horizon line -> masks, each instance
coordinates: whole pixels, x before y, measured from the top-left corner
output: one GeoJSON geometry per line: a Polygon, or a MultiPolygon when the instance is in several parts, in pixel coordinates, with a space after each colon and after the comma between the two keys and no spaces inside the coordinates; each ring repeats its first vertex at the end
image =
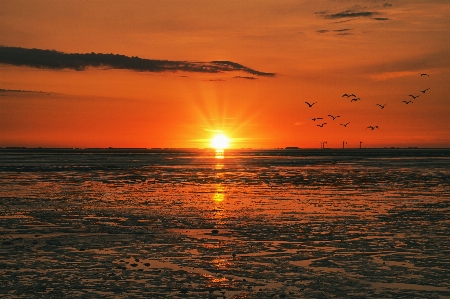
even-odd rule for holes
{"type": "MultiPolygon", "coordinates": [[[[0,150],[108,150],[112,151],[117,150],[143,150],[147,151],[154,150],[219,150],[214,148],[208,147],[199,148],[193,147],[124,147],[37,147],[15,146],[11,146],[1,147],[0,145],[0,150]]],[[[311,147],[295,147],[290,146],[286,147],[280,147],[242,148],[234,148],[220,149],[224,151],[231,150],[229,151],[244,150],[284,150],[288,151],[305,150],[309,150],[313,149],[318,150],[351,150],[355,149],[359,150],[368,149],[449,149],[450,151],[450,147],[419,147],[415,146],[403,147],[396,146],[386,147],[348,147],[344,148],[340,147],[329,147],[325,148],[311,147]]]]}

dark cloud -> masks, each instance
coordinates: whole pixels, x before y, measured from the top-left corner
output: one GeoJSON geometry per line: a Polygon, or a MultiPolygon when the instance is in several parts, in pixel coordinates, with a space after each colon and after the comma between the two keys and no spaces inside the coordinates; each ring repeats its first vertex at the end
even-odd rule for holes
{"type": "Polygon", "coordinates": [[[346,20],[336,21],[332,23],[338,24],[353,21],[350,19],[348,19],[346,20]]]}
{"type": "Polygon", "coordinates": [[[275,73],[270,73],[254,70],[237,63],[229,61],[196,62],[182,61],[156,60],[140,58],[136,56],[131,57],[118,54],[88,53],[65,53],[52,50],[32,49],[0,46],[0,63],[18,66],[24,66],[57,70],[62,69],[71,69],[81,71],[89,67],[112,69],[124,69],[147,72],[155,72],[178,71],[189,72],[216,73],[234,71],[241,71],[258,76],[275,76],[275,73]]]}
{"type": "Polygon", "coordinates": [[[50,93],[42,91],[23,90],[11,89],[6,89],[0,88],[0,93],[43,93],[50,94],[50,93]]]}
{"type": "Polygon", "coordinates": [[[243,79],[254,80],[258,78],[247,76],[236,76],[232,78],[236,78],[243,79]]]}
{"type": "Polygon", "coordinates": [[[362,12],[356,12],[349,10],[346,11],[332,14],[324,14],[324,17],[328,19],[350,18],[367,17],[373,17],[371,16],[378,14],[375,12],[364,11],[362,12]]]}
{"type": "Polygon", "coordinates": [[[337,29],[332,31],[339,32],[344,32],[352,30],[349,28],[344,28],[342,29],[337,29]]]}
{"type": "Polygon", "coordinates": [[[389,3],[385,3],[384,2],[383,7],[390,7],[393,5],[389,3]]]}
{"type": "Polygon", "coordinates": [[[376,18],[372,18],[375,20],[384,21],[391,20],[389,18],[378,17],[376,18]]]}
{"type": "MultiPolygon", "coordinates": [[[[349,28],[344,28],[340,29],[336,29],[331,31],[338,33],[340,35],[350,35],[351,33],[349,31],[353,30],[349,28]]],[[[322,34],[330,32],[330,30],[324,29],[320,30],[315,31],[320,34],[322,34]]]]}
{"type": "Polygon", "coordinates": [[[339,33],[337,34],[341,35],[349,35],[353,34],[349,31],[353,30],[349,28],[344,28],[342,29],[337,29],[332,31],[339,33]]]}
{"type": "Polygon", "coordinates": [[[11,92],[32,92],[28,90],[22,90],[6,89],[0,88],[0,93],[11,92]]]}
{"type": "Polygon", "coordinates": [[[328,14],[330,12],[327,10],[323,11],[321,11],[314,13],[318,15],[323,15],[324,16],[328,14]]]}

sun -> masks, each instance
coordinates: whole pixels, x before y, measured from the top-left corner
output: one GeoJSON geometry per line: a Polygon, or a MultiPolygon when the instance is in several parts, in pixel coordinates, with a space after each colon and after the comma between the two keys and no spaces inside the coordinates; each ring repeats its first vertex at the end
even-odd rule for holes
{"type": "Polygon", "coordinates": [[[226,135],[222,134],[216,134],[211,140],[211,147],[217,150],[221,150],[225,149],[229,147],[230,140],[226,135]]]}

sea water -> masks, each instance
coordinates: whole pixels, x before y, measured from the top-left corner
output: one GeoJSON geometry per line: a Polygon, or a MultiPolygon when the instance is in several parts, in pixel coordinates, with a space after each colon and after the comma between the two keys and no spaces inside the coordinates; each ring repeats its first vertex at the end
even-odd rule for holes
{"type": "Polygon", "coordinates": [[[450,298],[450,149],[321,149],[227,150],[223,153],[207,150],[155,149],[0,149],[0,297],[5,298],[328,298],[450,298]]]}

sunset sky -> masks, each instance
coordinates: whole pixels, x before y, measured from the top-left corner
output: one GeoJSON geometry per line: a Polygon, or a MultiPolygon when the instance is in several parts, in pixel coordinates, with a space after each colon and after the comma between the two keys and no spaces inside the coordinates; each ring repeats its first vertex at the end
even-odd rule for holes
{"type": "Polygon", "coordinates": [[[0,146],[53,147],[190,147],[207,148],[214,134],[221,132],[231,137],[231,148],[273,148],[291,146],[319,148],[321,142],[327,141],[327,147],[341,148],[344,141],[349,148],[364,147],[450,147],[450,1],[446,0],[304,0],[213,1],[209,0],[53,1],[0,0],[0,146]],[[316,103],[310,108],[305,102],[316,103]],[[341,116],[334,120],[328,115],[341,116]],[[357,96],[342,97],[345,93],[357,96]],[[367,126],[378,126],[374,131],[367,126]]]}

